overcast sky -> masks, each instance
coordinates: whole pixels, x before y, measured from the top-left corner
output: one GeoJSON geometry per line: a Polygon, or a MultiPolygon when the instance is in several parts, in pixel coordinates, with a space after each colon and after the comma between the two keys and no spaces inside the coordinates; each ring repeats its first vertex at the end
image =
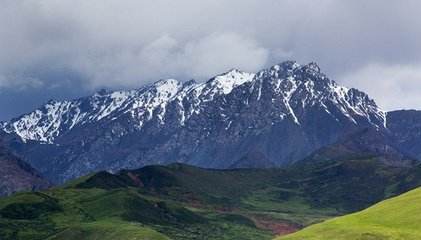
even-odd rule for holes
{"type": "Polygon", "coordinates": [[[164,78],[187,80],[194,78],[202,81],[231,68],[238,68],[245,71],[256,71],[285,60],[295,60],[303,64],[313,61],[317,62],[326,74],[340,83],[349,87],[356,87],[368,93],[386,110],[405,108],[421,109],[421,19],[419,15],[421,1],[417,0],[320,0],[316,1],[284,0],[140,0],[136,1],[116,0],[0,0],[0,120],[5,120],[31,110],[49,99],[66,99],[87,95],[100,88],[115,89],[133,88],[164,78]]]}

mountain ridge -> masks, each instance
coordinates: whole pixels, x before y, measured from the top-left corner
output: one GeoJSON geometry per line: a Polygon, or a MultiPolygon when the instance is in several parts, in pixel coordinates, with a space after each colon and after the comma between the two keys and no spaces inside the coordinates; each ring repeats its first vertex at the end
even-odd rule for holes
{"type": "Polygon", "coordinates": [[[344,136],[363,128],[369,128],[375,131],[388,131],[387,115],[368,95],[356,89],[342,87],[322,73],[318,64],[300,65],[293,61],[287,61],[255,73],[247,73],[234,69],[201,83],[190,81],[183,83],[173,79],[162,80],[135,90],[102,92],[72,101],[53,101],[30,113],[3,124],[3,129],[21,136],[23,141],[18,152],[32,165],[54,182],[61,182],[99,170],[116,171],[123,168],[136,168],[146,165],[180,162],[203,167],[220,168],[259,166],[259,159],[263,159],[261,166],[284,166],[303,159],[316,150],[336,142],[344,136]]]}
{"type": "MultiPolygon", "coordinates": [[[[70,130],[77,124],[83,124],[90,120],[98,121],[107,117],[111,118],[112,113],[120,108],[125,108],[129,103],[126,101],[137,97],[142,98],[143,91],[157,91],[157,99],[147,99],[151,105],[145,106],[149,114],[159,106],[165,115],[165,107],[170,101],[181,97],[189,91],[204,92],[206,96],[206,101],[211,101],[215,94],[228,94],[236,87],[252,81],[255,75],[262,75],[266,74],[264,70],[255,74],[243,72],[237,69],[232,69],[229,71],[218,75],[203,83],[197,83],[190,81],[184,83],[174,79],[166,79],[160,80],[152,84],[146,85],[135,90],[130,90],[106,92],[98,92],[91,96],[70,100],[59,101],[51,100],[34,111],[1,124],[2,128],[9,133],[13,132],[19,135],[23,141],[32,140],[47,143],[53,143],[55,137],[60,133],[59,129],[64,127],[70,130]],[[96,111],[85,119],[84,118],[88,111],[83,112],[83,103],[80,102],[85,99],[91,100],[91,111],[96,111]],[[54,123],[46,124],[47,128],[40,128],[44,125],[40,121],[43,114],[58,115],[49,120],[54,123]],[[57,122],[58,118],[63,118],[63,115],[69,115],[71,111],[75,111],[71,124],[67,126],[69,119],[64,119],[64,122],[57,122]],[[30,132],[34,130],[35,134],[24,134],[30,132]],[[102,108],[97,108],[100,103],[107,106],[99,106],[102,108]],[[32,130],[37,124],[41,126],[32,130]],[[47,130],[51,131],[49,134],[47,130]]],[[[278,78],[278,72],[282,66],[289,68],[287,71],[294,71],[298,69],[303,69],[303,71],[314,76],[319,75],[322,80],[327,79],[325,75],[321,73],[317,64],[313,62],[302,66],[293,61],[287,61],[280,64],[275,65],[270,68],[271,74],[278,78]]],[[[340,97],[347,94],[368,96],[356,89],[343,87],[328,79],[331,83],[332,90],[336,92],[340,97]]],[[[288,101],[296,89],[295,83],[291,81],[293,86],[291,86],[290,91],[285,94],[285,97],[288,101]]],[[[294,122],[298,123],[294,111],[290,111],[294,122]]],[[[356,113],[363,115],[365,113],[360,109],[352,109],[356,113]]],[[[377,107],[372,99],[367,99],[372,103],[377,107]]],[[[141,107],[137,104],[133,109],[141,107]]],[[[162,114],[157,116],[162,120],[162,114]]],[[[288,110],[292,110],[290,106],[287,106],[288,110]]],[[[384,112],[378,114],[383,116],[384,112]]],[[[306,83],[313,84],[311,81],[306,83]]],[[[386,122],[382,123],[385,127],[386,122]]],[[[385,120],[385,116],[381,117],[385,120]]]]}

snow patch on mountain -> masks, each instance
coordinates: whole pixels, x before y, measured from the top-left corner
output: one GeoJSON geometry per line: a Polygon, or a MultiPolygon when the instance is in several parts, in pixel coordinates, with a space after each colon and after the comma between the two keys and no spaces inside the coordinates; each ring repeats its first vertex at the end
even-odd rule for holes
{"type": "Polygon", "coordinates": [[[255,74],[243,72],[236,69],[233,69],[225,74],[215,77],[212,83],[216,86],[215,89],[221,90],[223,94],[228,94],[236,87],[248,82],[252,81],[255,75],[255,74]]]}

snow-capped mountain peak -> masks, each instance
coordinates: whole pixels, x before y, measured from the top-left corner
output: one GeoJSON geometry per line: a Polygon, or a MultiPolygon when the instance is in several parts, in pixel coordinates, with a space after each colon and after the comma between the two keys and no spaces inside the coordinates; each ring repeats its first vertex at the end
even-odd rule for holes
{"type": "Polygon", "coordinates": [[[10,133],[14,133],[21,137],[23,141],[33,141],[44,144],[31,150],[40,152],[33,161],[34,165],[45,166],[45,162],[58,162],[60,167],[48,170],[61,181],[102,169],[113,170],[124,168],[135,168],[148,164],[159,164],[177,161],[207,167],[226,168],[249,154],[263,156],[277,166],[301,159],[320,147],[333,143],[345,134],[363,128],[369,128],[381,131],[386,127],[386,115],[368,95],[358,90],[341,86],[326,76],[315,63],[300,65],[293,61],[286,61],[255,73],[248,73],[235,69],[218,75],[205,82],[183,82],[173,79],[161,80],[134,90],[120,91],[102,91],[87,97],[68,101],[52,101],[33,111],[1,125],[2,129],[10,133]]]}
{"type": "Polygon", "coordinates": [[[223,74],[217,76],[208,81],[207,84],[211,86],[214,90],[220,91],[224,94],[229,94],[234,88],[239,86],[247,82],[248,82],[252,81],[255,75],[256,74],[244,72],[237,69],[231,69],[231,70],[223,74]]]}
{"type": "MultiPolygon", "coordinates": [[[[243,100],[249,104],[248,100],[252,95],[258,100],[265,98],[271,101],[267,107],[267,111],[275,111],[279,122],[286,116],[296,124],[300,125],[306,113],[306,109],[317,107],[338,121],[345,117],[354,124],[358,125],[364,119],[373,126],[380,127],[386,126],[385,113],[365,94],[357,90],[343,87],[325,76],[316,63],[310,63],[306,65],[300,65],[294,61],[287,61],[255,73],[249,73],[234,69],[216,76],[204,83],[197,83],[193,81],[183,82],[173,79],[162,80],[135,90],[107,92],[101,91],[89,97],[68,101],[50,101],[39,109],[3,124],[1,128],[7,132],[14,132],[25,141],[31,140],[48,143],[54,143],[56,138],[76,127],[80,127],[87,124],[106,121],[111,122],[127,119],[136,129],[141,130],[146,123],[155,120],[162,125],[168,120],[174,122],[172,118],[176,117],[181,128],[192,116],[206,112],[208,107],[213,104],[222,104],[214,101],[220,97],[229,98],[235,88],[244,88],[244,92],[250,96],[244,95],[243,100]]],[[[218,106],[219,109],[225,109],[229,106],[218,106]]],[[[233,112],[229,114],[240,114],[233,112]]]]}

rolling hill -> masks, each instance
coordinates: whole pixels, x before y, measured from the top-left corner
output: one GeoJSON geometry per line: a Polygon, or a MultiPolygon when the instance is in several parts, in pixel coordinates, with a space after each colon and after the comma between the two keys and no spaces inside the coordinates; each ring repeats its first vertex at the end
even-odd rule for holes
{"type": "Polygon", "coordinates": [[[136,170],[123,170],[114,174],[103,171],[74,180],[63,186],[40,192],[19,193],[9,197],[0,199],[0,239],[111,239],[115,238],[134,239],[271,239],[276,236],[290,233],[315,223],[334,217],[361,210],[389,197],[397,195],[421,185],[421,168],[417,166],[407,167],[388,165],[376,158],[335,161],[323,161],[312,164],[308,162],[298,163],[291,167],[283,169],[242,169],[220,170],[199,168],[182,164],[172,164],[168,166],[149,166],[136,170]]]}
{"type": "Polygon", "coordinates": [[[421,239],[421,232],[420,228],[421,216],[421,188],[419,188],[396,197],[381,202],[363,211],[342,217],[340,217],[318,224],[309,227],[303,230],[285,237],[277,238],[280,240],[324,240],[328,239],[345,240],[353,239],[366,240],[414,240],[421,239]]]}

